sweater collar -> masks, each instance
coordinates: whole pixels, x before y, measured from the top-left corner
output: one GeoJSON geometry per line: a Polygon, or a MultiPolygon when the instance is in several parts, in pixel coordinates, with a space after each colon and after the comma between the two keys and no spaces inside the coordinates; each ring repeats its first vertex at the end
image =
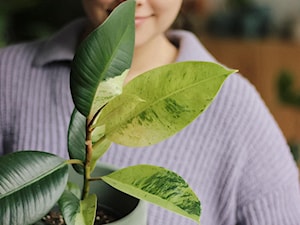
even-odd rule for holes
{"type": "Polygon", "coordinates": [[[82,18],[74,21],[69,24],[48,39],[42,43],[40,48],[37,52],[34,59],[33,64],[36,66],[43,66],[50,63],[54,62],[65,61],[70,61],[73,59],[76,48],[78,44],[79,38],[84,29],[88,20],[82,18]]]}
{"type": "Polygon", "coordinates": [[[207,50],[202,44],[199,40],[197,36],[192,33],[188,31],[182,30],[172,30],[167,33],[168,39],[173,43],[179,48],[179,52],[178,56],[176,60],[177,62],[186,61],[211,61],[215,62],[216,60],[207,50]]]}
{"type": "MultiPolygon", "coordinates": [[[[76,48],[78,44],[79,38],[84,29],[88,20],[82,18],[74,21],[69,24],[48,39],[44,41],[39,49],[36,54],[33,62],[35,66],[43,66],[53,62],[72,61],[76,48]]],[[[167,33],[168,38],[177,46],[179,47],[179,53],[176,62],[192,60],[199,61],[216,61],[213,57],[205,48],[199,41],[199,39],[192,33],[187,31],[181,30],[172,30],[167,33]]]]}

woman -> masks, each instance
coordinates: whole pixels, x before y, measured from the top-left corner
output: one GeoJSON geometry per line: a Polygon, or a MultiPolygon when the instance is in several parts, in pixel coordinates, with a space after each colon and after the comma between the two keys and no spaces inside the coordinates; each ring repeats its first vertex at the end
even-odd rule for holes
{"type": "MultiPolygon", "coordinates": [[[[140,149],[134,149],[114,144],[102,160],[120,167],[141,163],[148,163],[163,166],[179,173],[187,180],[201,200],[203,209],[201,219],[201,225],[233,225],[237,224],[254,225],[300,225],[300,194],[297,169],[290,154],[289,149],[280,130],[253,86],[237,73],[227,79],[218,96],[209,108],[189,126],[176,135],[156,145],[140,149]]],[[[70,95],[69,84],[70,62],[73,57],[75,49],[81,39],[93,29],[104,21],[108,14],[118,3],[111,0],[82,0],[88,19],[75,21],[47,40],[15,45],[0,50],[0,154],[4,154],[22,149],[32,149],[48,151],[67,158],[66,137],[70,115],[74,106],[70,95]]],[[[139,74],[152,68],[177,61],[194,60],[215,61],[193,34],[185,31],[167,31],[175,19],[184,0],[136,0],[136,39],[134,56],[131,70],[126,80],[128,82],[139,74]]],[[[150,205],[149,225],[195,224],[193,222],[162,209],[150,205]]]]}

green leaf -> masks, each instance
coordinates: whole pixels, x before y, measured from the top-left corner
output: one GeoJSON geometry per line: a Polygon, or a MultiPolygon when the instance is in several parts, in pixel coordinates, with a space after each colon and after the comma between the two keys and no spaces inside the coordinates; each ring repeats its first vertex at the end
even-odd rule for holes
{"type": "Polygon", "coordinates": [[[112,173],[103,177],[104,181],[115,188],[135,197],[158,205],[181,215],[199,222],[201,208],[200,207],[200,203],[196,195],[184,180],[180,176],[173,172],[160,167],[149,165],[138,165],[125,168],[112,173]]]}
{"type": "Polygon", "coordinates": [[[31,224],[43,217],[53,206],[56,203],[63,192],[67,183],[68,177],[68,166],[65,160],[49,153],[33,151],[21,151],[0,157],[0,225],[21,225],[31,224]]]}
{"type": "Polygon", "coordinates": [[[111,141],[110,141],[107,139],[102,139],[102,140],[96,143],[93,143],[93,153],[91,161],[91,172],[93,171],[96,165],[99,158],[103,156],[104,153],[108,150],[111,145],[111,141]]]}
{"type": "Polygon", "coordinates": [[[73,100],[77,109],[86,117],[90,118],[113,97],[121,93],[123,84],[123,80],[126,76],[127,71],[130,67],[133,53],[135,34],[134,30],[135,28],[134,20],[135,12],[135,1],[126,1],[118,6],[111,14],[105,22],[88,36],[82,43],[77,50],[72,64],[70,81],[73,100]],[[104,82],[101,87],[100,82],[104,82]]]}
{"type": "Polygon", "coordinates": [[[95,194],[90,195],[86,198],[87,199],[81,200],[69,190],[65,190],[63,194],[58,203],[63,215],[66,224],[71,225],[93,225],[94,223],[96,213],[97,205],[97,198],[95,194]]]}
{"type": "Polygon", "coordinates": [[[80,213],[77,214],[75,222],[75,225],[93,225],[95,220],[97,205],[97,197],[95,194],[91,194],[86,198],[85,199],[80,201],[80,213]]]}
{"type": "Polygon", "coordinates": [[[145,146],[154,144],[167,138],[178,132],[190,123],[210,105],[227,76],[234,72],[214,63],[208,62],[181,62],[160,67],[147,72],[139,76],[127,84],[123,89],[123,93],[110,101],[103,109],[97,121],[95,126],[105,126],[105,137],[110,140],[119,144],[130,146],[145,146]],[[123,104],[130,102],[134,107],[129,104],[123,104]],[[131,101],[134,99],[138,101],[131,101]]]}
{"type": "Polygon", "coordinates": [[[81,189],[78,185],[78,184],[72,182],[68,182],[66,188],[64,189],[72,193],[79,199],[81,198],[81,194],[82,190],[81,189]]]}
{"type": "MultiPolygon", "coordinates": [[[[82,161],[83,162],[85,161],[86,153],[86,146],[85,142],[86,136],[86,119],[81,113],[76,110],[78,109],[74,109],[71,118],[69,125],[68,132],[68,151],[70,159],[77,159],[82,161]]],[[[72,165],[73,167],[78,173],[83,174],[83,167],[79,165],[72,165]]]]}
{"type": "Polygon", "coordinates": [[[80,199],[74,194],[70,191],[69,190],[65,190],[62,195],[58,202],[59,206],[66,224],[71,225],[75,225],[75,222],[77,214],[80,212],[80,199]]]}

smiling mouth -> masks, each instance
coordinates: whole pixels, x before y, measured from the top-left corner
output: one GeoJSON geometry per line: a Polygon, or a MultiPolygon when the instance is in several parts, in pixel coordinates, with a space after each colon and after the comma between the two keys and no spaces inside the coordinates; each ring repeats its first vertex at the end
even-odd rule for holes
{"type": "Polygon", "coordinates": [[[135,17],[135,25],[138,26],[144,22],[148,17],[135,17]]]}

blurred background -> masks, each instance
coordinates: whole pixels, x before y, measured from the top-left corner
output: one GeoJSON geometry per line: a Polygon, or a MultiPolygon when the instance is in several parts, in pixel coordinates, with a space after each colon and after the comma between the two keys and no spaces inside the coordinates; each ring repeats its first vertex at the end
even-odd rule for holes
{"type": "MultiPolygon", "coordinates": [[[[184,9],[173,27],[192,30],[219,61],[229,67],[237,69],[255,85],[277,121],[289,143],[295,158],[300,165],[300,49],[300,0],[184,0],[184,9]]],[[[81,6],[81,0],[0,0],[0,47],[15,43],[48,37],[73,19],[84,15],[81,6]]]]}
{"type": "Polygon", "coordinates": [[[59,29],[73,19],[84,15],[81,6],[81,0],[10,0],[0,0],[0,46],[3,46],[23,41],[27,41],[39,38],[47,37],[59,29]]]}

